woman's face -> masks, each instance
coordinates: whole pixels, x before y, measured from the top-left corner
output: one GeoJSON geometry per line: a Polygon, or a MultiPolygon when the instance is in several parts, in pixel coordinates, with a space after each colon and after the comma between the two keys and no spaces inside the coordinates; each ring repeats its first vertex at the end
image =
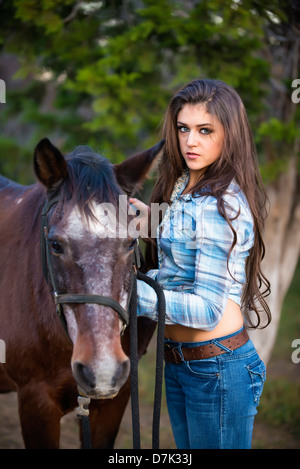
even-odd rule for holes
{"type": "Polygon", "coordinates": [[[190,171],[190,178],[194,183],[199,180],[204,173],[208,166],[217,160],[221,153],[224,139],[224,130],[223,126],[216,117],[207,112],[205,105],[201,104],[195,105],[189,104],[185,104],[178,114],[177,119],[178,139],[181,153],[190,171]]]}

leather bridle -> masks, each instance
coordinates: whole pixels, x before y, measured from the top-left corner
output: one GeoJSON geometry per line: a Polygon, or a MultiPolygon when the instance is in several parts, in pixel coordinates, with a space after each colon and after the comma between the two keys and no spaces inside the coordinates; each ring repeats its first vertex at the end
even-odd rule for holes
{"type": "Polygon", "coordinates": [[[41,256],[43,272],[45,279],[53,293],[53,299],[56,306],[56,312],[68,336],[67,324],[63,310],[63,304],[95,304],[107,306],[116,311],[123,323],[122,334],[129,323],[129,312],[124,309],[117,301],[110,297],[96,294],[59,294],[57,287],[52,266],[48,237],[49,230],[48,219],[48,215],[51,208],[59,201],[59,197],[57,196],[50,199],[51,200],[46,199],[42,210],[41,221],[40,246],[41,246],[41,256]]]}

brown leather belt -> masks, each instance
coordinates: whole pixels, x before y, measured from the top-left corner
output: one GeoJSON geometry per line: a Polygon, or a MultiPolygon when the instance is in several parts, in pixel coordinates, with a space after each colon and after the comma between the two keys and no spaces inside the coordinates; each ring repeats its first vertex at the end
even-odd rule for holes
{"type": "MultiPolygon", "coordinates": [[[[177,347],[173,347],[169,344],[165,344],[164,353],[165,358],[166,362],[178,364],[182,362],[183,360],[188,361],[205,359],[223,354],[228,352],[214,343],[210,343],[202,346],[192,347],[183,347],[181,348],[183,359],[177,347]]],[[[241,332],[227,339],[218,342],[227,348],[227,349],[234,350],[240,347],[246,343],[249,339],[249,337],[246,330],[244,328],[241,332]]]]}

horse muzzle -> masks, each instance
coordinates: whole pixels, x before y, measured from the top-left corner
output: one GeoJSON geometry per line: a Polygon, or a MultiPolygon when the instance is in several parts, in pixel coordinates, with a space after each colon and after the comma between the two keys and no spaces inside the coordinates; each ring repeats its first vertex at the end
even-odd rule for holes
{"type": "Polygon", "coordinates": [[[129,359],[127,359],[110,367],[100,365],[94,368],[78,361],[75,361],[72,365],[72,372],[80,390],[88,397],[95,399],[111,399],[116,396],[129,377],[130,365],[129,359]]]}

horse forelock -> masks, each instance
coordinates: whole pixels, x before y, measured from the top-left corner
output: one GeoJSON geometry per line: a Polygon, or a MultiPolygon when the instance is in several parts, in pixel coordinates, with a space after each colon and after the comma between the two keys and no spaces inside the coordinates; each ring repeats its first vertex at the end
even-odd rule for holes
{"type": "Polygon", "coordinates": [[[66,156],[66,160],[68,165],[68,174],[65,180],[52,192],[51,197],[54,197],[59,194],[60,201],[58,205],[58,210],[60,206],[68,207],[69,213],[75,208],[87,219],[92,219],[95,217],[93,208],[94,204],[110,203],[117,207],[119,196],[123,193],[117,182],[112,164],[104,157],[96,153],[89,146],[79,146],[71,153],[66,156]]]}

